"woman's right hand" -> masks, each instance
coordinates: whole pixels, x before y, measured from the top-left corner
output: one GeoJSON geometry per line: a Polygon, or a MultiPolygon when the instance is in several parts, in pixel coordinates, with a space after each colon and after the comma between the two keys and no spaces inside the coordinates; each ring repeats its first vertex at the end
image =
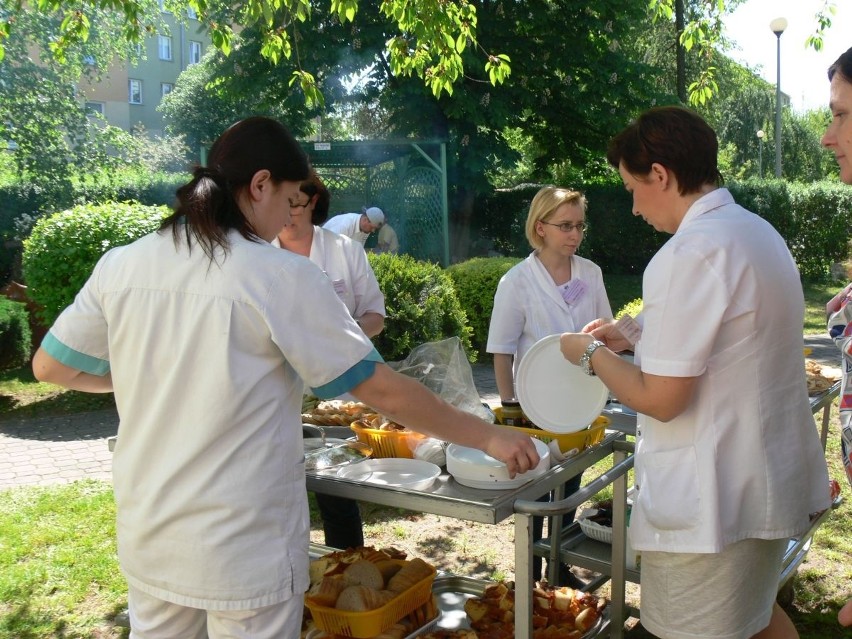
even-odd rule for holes
{"type": "Polygon", "coordinates": [[[510,478],[514,478],[516,474],[524,473],[538,465],[540,458],[532,438],[520,432],[495,426],[495,430],[483,449],[490,456],[506,464],[510,478]]]}
{"type": "Polygon", "coordinates": [[[581,332],[586,333],[590,333],[594,338],[603,342],[611,350],[616,353],[633,348],[633,344],[617,329],[615,320],[607,318],[599,318],[589,323],[583,327],[581,332]]]}

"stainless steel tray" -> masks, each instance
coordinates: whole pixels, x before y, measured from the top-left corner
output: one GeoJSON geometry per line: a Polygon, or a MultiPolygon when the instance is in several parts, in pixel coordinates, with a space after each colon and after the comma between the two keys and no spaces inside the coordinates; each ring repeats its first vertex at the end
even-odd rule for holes
{"type": "MultiPolygon", "coordinates": [[[[474,597],[480,597],[484,594],[486,587],[494,582],[469,577],[453,575],[444,573],[437,576],[433,584],[433,595],[437,602],[441,614],[434,628],[452,630],[470,628],[468,617],[464,610],[464,605],[467,600],[474,597]]],[[[601,635],[609,626],[609,617],[607,607],[595,625],[585,633],[581,639],[592,639],[601,635]]],[[[429,631],[423,630],[424,634],[429,631]]]]}

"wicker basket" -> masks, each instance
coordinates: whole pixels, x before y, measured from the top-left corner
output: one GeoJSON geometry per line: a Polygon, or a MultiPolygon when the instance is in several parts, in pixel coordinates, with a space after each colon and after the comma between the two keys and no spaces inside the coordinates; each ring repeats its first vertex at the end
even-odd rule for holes
{"type": "MultiPolygon", "coordinates": [[[[559,434],[535,428],[528,428],[513,426],[504,426],[526,434],[547,443],[553,440],[557,440],[561,452],[565,453],[575,448],[581,451],[588,447],[598,443],[604,439],[606,427],[611,423],[610,418],[601,415],[587,428],[573,433],[559,434]]],[[[498,425],[502,423],[502,407],[493,408],[498,425]]]]}
{"type": "Polygon", "coordinates": [[[611,544],[613,531],[612,527],[604,526],[585,517],[582,511],[577,520],[582,531],[588,538],[604,543],[611,544]]]}
{"type": "MultiPolygon", "coordinates": [[[[362,612],[343,611],[328,607],[305,602],[317,627],[327,632],[348,637],[367,639],[383,632],[420,607],[429,603],[432,596],[432,587],[437,571],[432,566],[432,573],[395,597],[378,609],[362,612]]],[[[400,559],[399,564],[406,563],[400,559]]]]}
{"type": "Polygon", "coordinates": [[[414,431],[384,430],[367,427],[361,420],[352,423],[350,427],[355,433],[359,441],[368,445],[372,448],[374,458],[403,458],[414,459],[413,451],[421,441],[428,437],[414,431]]]}

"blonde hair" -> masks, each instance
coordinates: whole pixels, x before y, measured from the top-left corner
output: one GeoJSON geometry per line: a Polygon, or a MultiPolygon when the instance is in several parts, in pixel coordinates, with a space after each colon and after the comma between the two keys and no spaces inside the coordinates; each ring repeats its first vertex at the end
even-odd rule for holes
{"type": "Polygon", "coordinates": [[[585,196],[580,191],[552,186],[548,186],[539,190],[531,202],[525,228],[526,237],[533,249],[539,249],[543,247],[543,240],[536,232],[536,223],[540,221],[547,221],[560,206],[567,203],[580,205],[585,216],[587,209],[587,202],[585,196]]]}

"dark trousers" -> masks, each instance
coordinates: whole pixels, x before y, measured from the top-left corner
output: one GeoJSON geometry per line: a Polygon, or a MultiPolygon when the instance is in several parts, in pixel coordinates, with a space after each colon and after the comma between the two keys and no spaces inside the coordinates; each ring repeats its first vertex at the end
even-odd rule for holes
{"type": "Polygon", "coordinates": [[[314,494],[322,519],[326,545],[335,548],[342,549],[355,548],[364,545],[361,515],[357,501],[351,499],[317,493],[314,494]]]}
{"type": "MultiPolygon", "coordinates": [[[[564,495],[566,498],[576,492],[581,486],[582,475],[579,474],[564,484],[564,495]]],[[[544,517],[533,517],[533,540],[536,541],[542,538],[543,532],[544,517]]],[[[542,576],[542,570],[543,558],[534,555],[532,576],[534,580],[540,580],[542,576]]],[[[569,568],[560,562],[558,581],[556,585],[566,585],[566,576],[569,568]]],[[[566,528],[573,522],[576,510],[573,510],[563,515],[563,529],[566,528]]],[[[547,502],[552,500],[552,493],[540,497],[537,501],[547,502]]]]}

